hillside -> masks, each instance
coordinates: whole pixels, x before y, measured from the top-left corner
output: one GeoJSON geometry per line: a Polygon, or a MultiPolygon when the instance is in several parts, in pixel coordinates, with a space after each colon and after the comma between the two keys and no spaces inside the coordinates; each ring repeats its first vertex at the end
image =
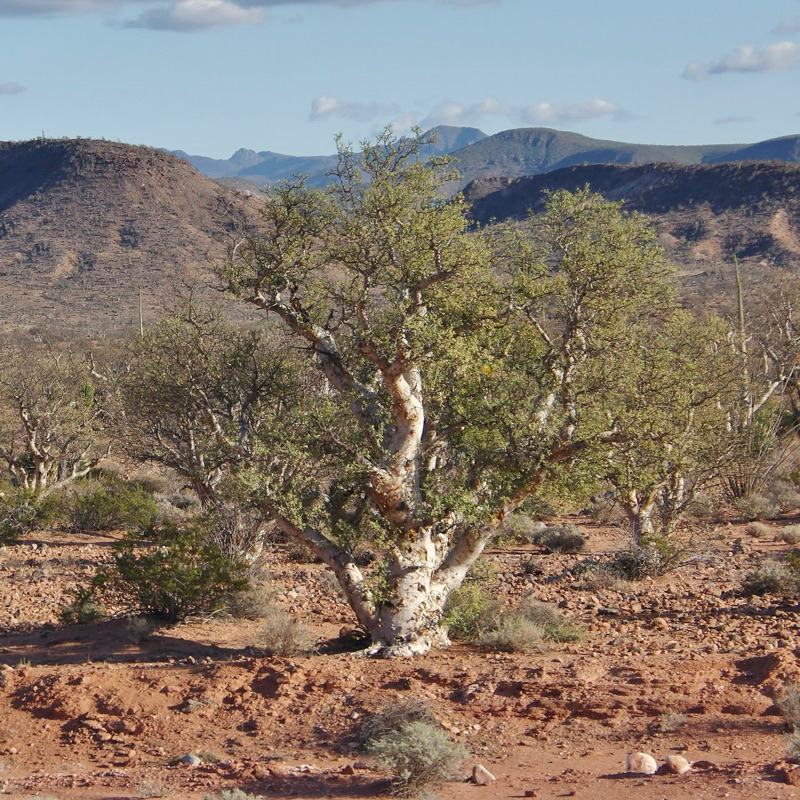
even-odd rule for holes
{"type": "Polygon", "coordinates": [[[754,282],[764,279],[765,271],[772,267],[795,269],[800,261],[800,165],[774,162],[742,162],[691,166],[662,163],[637,166],[601,165],[574,166],[540,175],[514,179],[502,178],[481,178],[466,186],[465,195],[472,204],[472,218],[483,225],[495,220],[521,219],[542,208],[548,191],[563,189],[573,191],[588,185],[608,199],[624,201],[626,209],[650,215],[668,255],[683,271],[683,283],[689,291],[723,292],[730,277],[730,265],[735,255],[746,265],[748,274],[754,282]]]}
{"type": "Polygon", "coordinates": [[[5,328],[55,324],[86,329],[130,327],[138,316],[138,292],[141,283],[146,315],[169,299],[175,285],[208,277],[208,264],[225,256],[225,228],[258,201],[223,188],[180,160],[157,150],[103,141],[81,140],[35,140],[26,142],[0,144],[0,314],[5,328]]]}

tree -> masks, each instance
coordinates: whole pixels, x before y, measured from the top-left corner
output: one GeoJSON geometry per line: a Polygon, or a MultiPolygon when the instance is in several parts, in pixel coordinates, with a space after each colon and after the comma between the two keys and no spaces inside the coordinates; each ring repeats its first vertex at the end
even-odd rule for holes
{"type": "Polygon", "coordinates": [[[58,352],[50,347],[31,343],[28,347],[9,346],[0,352],[0,459],[6,464],[12,481],[20,488],[34,495],[49,493],[89,473],[109,453],[100,446],[100,438],[105,423],[100,394],[84,359],[70,352],[58,352]]]}
{"type": "Polygon", "coordinates": [[[730,327],[719,319],[700,320],[683,311],[675,311],[661,324],[632,331],[632,344],[625,362],[620,364],[609,407],[615,426],[622,435],[599,455],[603,477],[614,487],[616,501],[628,518],[636,544],[656,534],[668,534],[700,490],[726,467],[733,454],[732,442],[726,425],[731,404],[736,400],[738,367],[729,350],[730,327]]]}
{"type": "Polygon", "coordinates": [[[361,625],[371,634],[374,653],[408,656],[448,642],[441,623],[443,604],[462,581],[504,517],[537,490],[552,468],[614,437],[599,391],[610,378],[617,349],[625,346],[629,326],[644,322],[666,293],[667,270],[652,233],[641,220],[586,192],[556,194],[532,233],[497,240],[469,230],[462,197],[444,202],[439,187],[451,176],[440,159],[424,165],[419,158],[420,137],[395,141],[388,131],[358,154],[339,141],[339,163],[329,190],[313,192],[300,183],[272,188],[265,203],[266,235],[238,240],[220,274],[230,292],[277,320],[322,379],[303,406],[286,409],[275,433],[264,425],[238,482],[287,535],[307,543],[334,571],[361,625]],[[358,566],[350,544],[362,537],[381,553],[379,580],[368,579],[358,566]],[[501,261],[497,245],[507,242],[504,273],[492,273],[501,261]]]}

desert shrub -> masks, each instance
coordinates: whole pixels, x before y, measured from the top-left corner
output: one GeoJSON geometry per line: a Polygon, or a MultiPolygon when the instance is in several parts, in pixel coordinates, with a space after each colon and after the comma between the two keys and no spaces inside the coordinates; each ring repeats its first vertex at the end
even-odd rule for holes
{"type": "Polygon", "coordinates": [[[569,622],[556,608],[549,604],[535,600],[531,598],[525,598],[515,612],[542,628],[545,641],[557,642],[572,642],[581,640],[583,636],[583,630],[569,622]]]}
{"type": "Polygon", "coordinates": [[[195,510],[199,508],[200,504],[197,498],[193,495],[181,493],[174,493],[167,496],[166,499],[173,507],[183,511],[195,510]]]}
{"type": "Polygon", "coordinates": [[[549,526],[535,537],[534,542],[541,545],[549,553],[578,553],[585,549],[587,539],[582,531],[576,525],[565,524],[563,525],[549,526]]]}
{"type": "Polygon", "coordinates": [[[772,559],[765,559],[753,570],[745,574],[741,586],[742,593],[746,595],[789,594],[796,592],[798,585],[798,576],[797,571],[792,569],[788,564],[772,559]]]}
{"type": "Polygon", "coordinates": [[[678,712],[667,712],[659,716],[658,721],[659,730],[664,733],[668,733],[677,731],[685,725],[688,719],[685,714],[678,712]]]}
{"type": "Polygon", "coordinates": [[[134,616],[128,618],[126,624],[126,633],[128,640],[133,643],[138,644],[149,639],[156,632],[156,627],[151,620],[144,617],[138,617],[134,616]]]}
{"type": "Polygon", "coordinates": [[[98,600],[94,591],[91,587],[80,587],[75,590],[73,598],[69,603],[63,606],[59,614],[59,619],[62,625],[85,624],[94,622],[104,618],[107,614],[106,610],[98,600]]]}
{"type": "Polygon", "coordinates": [[[800,687],[796,684],[789,684],[781,694],[777,700],[777,705],[786,724],[792,731],[796,731],[800,730],[800,687]]]}
{"type": "Polygon", "coordinates": [[[245,565],[228,558],[206,540],[203,528],[190,524],[180,526],[169,521],[150,532],[154,541],[146,542],[135,536],[128,536],[115,547],[114,565],[98,573],[93,583],[97,592],[129,614],[159,618],[169,622],[176,622],[195,614],[211,613],[224,607],[226,599],[230,594],[245,589],[249,581],[244,577],[245,565]]]}
{"type": "Polygon", "coordinates": [[[33,531],[45,529],[58,522],[61,515],[60,498],[54,495],[43,497],[37,497],[29,492],[19,489],[11,488],[0,494],[0,546],[14,543],[22,536],[33,531]]]}
{"type": "Polygon", "coordinates": [[[491,623],[479,632],[478,643],[489,649],[510,652],[531,652],[545,650],[547,642],[570,642],[580,640],[583,636],[581,629],[571,624],[551,605],[527,598],[517,608],[499,613],[492,619],[491,623]]]}
{"type": "Polygon", "coordinates": [[[800,525],[795,524],[783,527],[776,532],[775,538],[788,544],[794,545],[800,543],[800,525]]]}
{"type": "Polygon", "coordinates": [[[367,750],[372,742],[391,733],[412,722],[423,722],[436,726],[437,722],[429,706],[421,700],[413,699],[385,705],[380,711],[367,713],[361,720],[356,728],[355,735],[356,742],[361,750],[367,750]]]}
{"type": "Polygon", "coordinates": [[[797,487],[789,480],[782,478],[778,478],[770,484],[766,492],[767,497],[777,505],[779,511],[782,513],[790,512],[800,507],[800,493],[798,493],[797,487]]]}
{"type": "Polygon", "coordinates": [[[546,523],[534,520],[526,514],[515,513],[507,516],[497,530],[497,541],[501,546],[514,545],[522,545],[531,543],[537,535],[546,529],[546,523]]]}
{"type": "Polygon", "coordinates": [[[545,648],[544,631],[540,626],[518,613],[511,611],[499,616],[492,627],[481,632],[479,639],[479,644],[487,649],[505,652],[542,652],[545,648]]]}
{"type": "Polygon", "coordinates": [[[745,529],[750,536],[757,539],[761,539],[769,536],[772,532],[772,528],[767,524],[759,522],[750,522],[745,529]]]}
{"type": "Polygon", "coordinates": [[[468,754],[461,743],[454,742],[440,726],[418,721],[407,723],[397,730],[375,740],[371,744],[368,751],[380,767],[391,772],[393,793],[403,796],[414,795],[422,790],[439,786],[452,777],[468,754]]]}
{"type": "Polygon", "coordinates": [[[795,759],[800,758],[800,731],[792,731],[788,737],[787,744],[787,752],[790,757],[795,759]]]}
{"type": "Polygon", "coordinates": [[[613,555],[607,565],[608,571],[613,575],[624,580],[635,581],[643,580],[649,577],[658,577],[673,569],[677,563],[678,554],[673,548],[660,542],[652,542],[632,546],[613,555]]]}
{"type": "Polygon", "coordinates": [[[719,514],[719,504],[712,496],[700,493],[696,495],[687,505],[685,511],[687,516],[697,520],[706,521],[712,521],[718,518],[719,514]]]}
{"type": "Polygon", "coordinates": [[[233,592],[226,597],[225,610],[231,616],[238,619],[255,620],[261,619],[269,615],[274,610],[275,590],[271,585],[263,583],[252,583],[243,589],[233,592]]]}
{"type": "Polygon", "coordinates": [[[379,712],[366,715],[356,730],[356,740],[361,749],[373,757],[380,767],[392,773],[392,788],[396,794],[411,795],[427,788],[434,788],[450,778],[468,753],[463,746],[452,741],[436,720],[428,706],[421,702],[412,700],[387,706],[379,712]]]}
{"type": "Polygon", "coordinates": [[[99,480],[89,480],[80,485],[79,489],[70,495],[66,502],[66,511],[67,523],[72,530],[80,532],[118,530],[132,531],[149,528],[160,518],[160,511],[151,493],[141,485],[126,482],[117,476],[106,474],[99,480]]]}
{"type": "Polygon", "coordinates": [[[767,496],[760,494],[752,494],[746,496],[733,498],[731,502],[733,506],[743,519],[750,521],[762,519],[774,519],[780,515],[780,505],[767,496]]]}
{"type": "Polygon", "coordinates": [[[204,800],[263,800],[263,796],[248,793],[241,789],[237,788],[226,789],[214,794],[208,794],[204,796],[204,800]]]}
{"type": "Polygon", "coordinates": [[[263,624],[258,634],[257,645],[269,655],[287,657],[311,653],[314,649],[314,639],[310,630],[304,625],[295,620],[289,613],[277,608],[272,608],[263,617],[263,624]]]}
{"type": "Polygon", "coordinates": [[[450,636],[457,640],[474,642],[478,640],[482,631],[490,627],[499,612],[500,606],[499,601],[480,584],[473,582],[467,582],[452,593],[448,599],[444,609],[443,626],[447,628],[450,636]]]}

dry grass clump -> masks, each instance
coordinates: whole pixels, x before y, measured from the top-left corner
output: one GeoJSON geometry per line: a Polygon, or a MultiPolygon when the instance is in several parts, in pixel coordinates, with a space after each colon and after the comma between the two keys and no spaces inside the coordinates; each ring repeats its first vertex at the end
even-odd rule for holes
{"type": "Polygon", "coordinates": [[[777,530],[775,536],[776,541],[782,541],[788,544],[793,545],[800,543],[800,525],[797,524],[786,526],[777,530]]]}
{"type": "Polygon", "coordinates": [[[258,635],[257,646],[268,654],[274,656],[288,657],[309,654],[315,650],[315,640],[310,630],[304,625],[296,621],[291,615],[284,611],[273,607],[262,617],[263,623],[258,635]]]}
{"type": "Polygon", "coordinates": [[[275,590],[271,585],[264,583],[252,584],[241,590],[230,594],[226,600],[226,612],[231,616],[237,619],[254,620],[263,619],[274,612],[275,590]]]}
{"type": "Polygon", "coordinates": [[[549,526],[534,537],[533,542],[540,545],[549,553],[580,553],[586,548],[587,538],[578,526],[571,524],[549,526]]]}
{"type": "Polygon", "coordinates": [[[731,503],[743,519],[751,521],[755,520],[774,519],[780,515],[781,511],[780,504],[772,498],[762,495],[754,494],[739,498],[735,498],[731,503]]]}
{"type": "Polygon", "coordinates": [[[499,613],[479,635],[478,643],[488,649],[506,652],[539,652],[546,649],[548,642],[573,642],[583,638],[583,631],[570,623],[552,606],[528,598],[515,609],[499,613]]]}
{"type": "Polygon", "coordinates": [[[798,589],[798,577],[796,572],[783,562],[772,559],[765,559],[753,570],[745,574],[741,587],[742,593],[746,595],[785,594],[792,594],[798,589]]]}
{"type": "Polygon", "coordinates": [[[764,523],[755,521],[757,522],[751,522],[744,528],[748,535],[756,539],[763,539],[771,535],[773,529],[768,525],[764,523]]]}

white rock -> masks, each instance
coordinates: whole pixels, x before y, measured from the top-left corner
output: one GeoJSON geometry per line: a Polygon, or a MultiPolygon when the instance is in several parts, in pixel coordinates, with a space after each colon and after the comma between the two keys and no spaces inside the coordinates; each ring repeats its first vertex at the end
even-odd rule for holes
{"type": "Polygon", "coordinates": [[[195,767],[199,766],[201,763],[201,759],[197,756],[193,754],[186,754],[180,758],[180,763],[186,766],[195,767]]]}
{"type": "Polygon", "coordinates": [[[473,767],[472,774],[472,780],[477,785],[484,786],[496,780],[496,777],[480,764],[478,764],[473,767]]]}
{"type": "Polygon", "coordinates": [[[691,766],[685,758],[679,755],[670,755],[665,758],[664,766],[667,771],[680,775],[682,775],[691,770],[691,766]]]}
{"type": "Polygon", "coordinates": [[[626,770],[629,772],[651,775],[657,771],[657,763],[654,757],[648,753],[636,752],[628,754],[626,761],[626,770]]]}

